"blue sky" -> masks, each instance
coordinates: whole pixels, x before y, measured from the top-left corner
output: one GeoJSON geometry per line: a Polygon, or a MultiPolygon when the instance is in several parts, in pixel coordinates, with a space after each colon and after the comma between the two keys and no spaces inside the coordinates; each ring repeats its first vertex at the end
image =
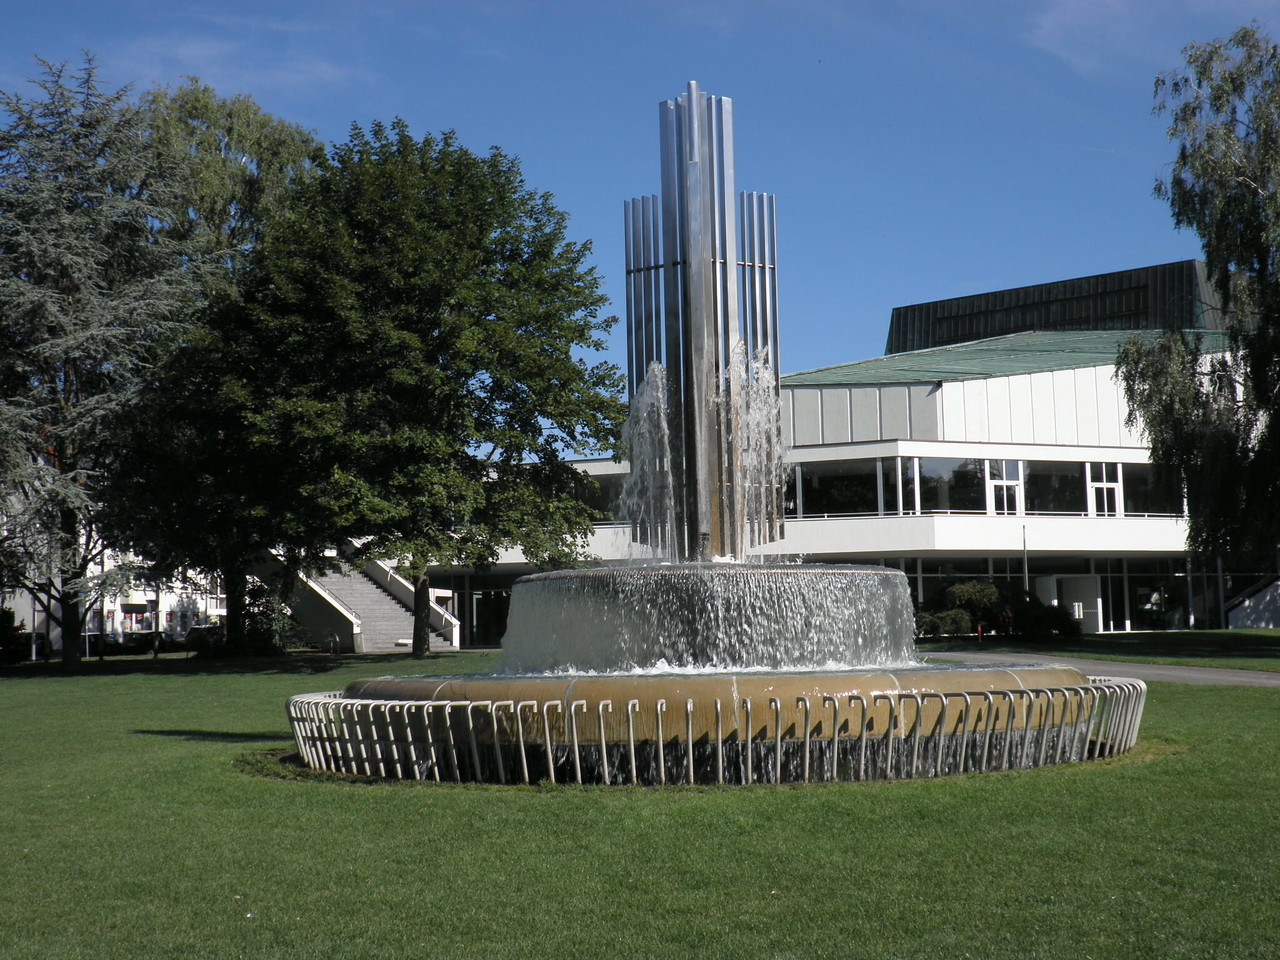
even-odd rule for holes
{"type": "MultiPolygon", "coordinates": [[[[84,49],[97,55],[105,83],[146,89],[196,75],[224,94],[249,93],[265,110],[309,128],[326,143],[345,140],[350,124],[403,117],[418,134],[453,128],[473,150],[496,145],[520,157],[530,187],[551,191],[570,216],[573,239],[589,239],[615,313],[623,312],[622,206],[625,199],[659,191],[656,104],[681,93],[688,79],[734,101],[738,188],[778,195],[782,370],[791,372],[880,355],[892,306],[1189,258],[1200,253],[1195,236],[1174,231],[1166,208],[1150,192],[1175,152],[1150,109],[1153,76],[1180,64],[1184,45],[1223,36],[1253,20],[1280,31],[1280,0],[848,0],[686,0],[565,0],[365,0],[162,2],[155,0],[10,0],[0,41],[0,89],[18,92],[38,69],[32,58],[78,61],[84,49]]],[[[622,362],[625,347],[621,324],[612,337],[609,358],[622,362]]]]}

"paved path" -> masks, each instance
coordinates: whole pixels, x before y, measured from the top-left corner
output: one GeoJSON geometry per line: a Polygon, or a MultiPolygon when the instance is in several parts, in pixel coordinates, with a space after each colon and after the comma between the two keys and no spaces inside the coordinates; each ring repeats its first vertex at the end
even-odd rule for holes
{"type": "Polygon", "coordinates": [[[1073,667],[1090,676],[1108,676],[1129,677],[1148,681],[1171,682],[1198,685],[1250,686],[1280,688],[1280,673],[1263,671],[1164,665],[1007,653],[948,652],[927,654],[927,660],[946,660],[977,664],[1016,664],[1059,663],[1073,667]]]}

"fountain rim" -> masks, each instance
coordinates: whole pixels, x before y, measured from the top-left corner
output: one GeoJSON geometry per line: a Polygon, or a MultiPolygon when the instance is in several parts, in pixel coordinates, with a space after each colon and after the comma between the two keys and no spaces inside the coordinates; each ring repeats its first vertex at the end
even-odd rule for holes
{"type": "Polygon", "coordinates": [[[774,577],[778,576],[861,575],[905,577],[905,573],[897,568],[870,564],[759,563],[747,561],[701,561],[683,562],[661,561],[642,561],[590,567],[535,572],[518,577],[514,583],[537,582],[562,579],[601,578],[627,573],[655,577],[672,577],[687,574],[731,577],[752,576],[774,577]]]}

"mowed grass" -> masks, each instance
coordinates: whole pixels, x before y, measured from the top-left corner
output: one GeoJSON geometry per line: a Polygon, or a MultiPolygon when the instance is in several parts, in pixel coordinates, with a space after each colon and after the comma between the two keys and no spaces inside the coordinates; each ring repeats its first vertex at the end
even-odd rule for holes
{"type": "MultiPolygon", "coordinates": [[[[234,668],[179,661],[106,665],[107,672],[66,678],[14,667],[0,683],[0,808],[5,846],[0,871],[0,958],[521,958],[714,957],[899,958],[1271,958],[1280,954],[1280,690],[1152,685],[1136,753],[1113,762],[945,780],[775,788],[495,788],[278,779],[255,774],[265,750],[290,746],[283,701],[289,694],[338,688],[357,676],[424,671],[413,661],[354,662],[313,657],[234,668]]],[[[489,657],[467,653],[428,663],[434,673],[487,669],[489,657]]]]}

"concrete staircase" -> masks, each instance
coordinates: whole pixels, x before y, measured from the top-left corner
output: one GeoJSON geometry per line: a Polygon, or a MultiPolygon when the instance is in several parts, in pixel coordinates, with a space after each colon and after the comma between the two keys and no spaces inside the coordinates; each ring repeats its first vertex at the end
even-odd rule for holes
{"type": "MultiPolygon", "coordinates": [[[[326,591],[335,597],[360,619],[359,652],[368,653],[406,652],[411,646],[413,619],[411,610],[360,571],[344,571],[325,574],[312,579],[326,591]]],[[[433,634],[430,646],[433,651],[451,649],[433,634]]]]}

